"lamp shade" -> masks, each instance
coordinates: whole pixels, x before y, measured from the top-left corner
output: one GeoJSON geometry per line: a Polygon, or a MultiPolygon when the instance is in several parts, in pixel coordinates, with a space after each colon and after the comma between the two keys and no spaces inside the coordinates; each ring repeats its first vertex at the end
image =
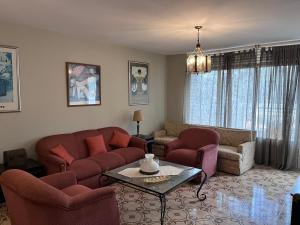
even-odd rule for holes
{"type": "Polygon", "coordinates": [[[143,115],[141,110],[136,110],[138,111],[134,111],[133,117],[133,121],[143,121],[143,115]]]}

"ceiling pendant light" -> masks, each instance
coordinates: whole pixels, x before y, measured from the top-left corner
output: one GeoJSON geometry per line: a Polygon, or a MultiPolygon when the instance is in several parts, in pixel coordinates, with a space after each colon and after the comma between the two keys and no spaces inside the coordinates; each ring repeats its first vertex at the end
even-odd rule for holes
{"type": "Polygon", "coordinates": [[[204,54],[204,52],[201,47],[199,40],[199,32],[201,28],[202,30],[202,26],[195,26],[195,30],[196,28],[198,31],[198,38],[195,50],[193,53],[188,55],[187,62],[187,72],[196,74],[210,72],[211,70],[211,56],[207,55],[204,54]]]}

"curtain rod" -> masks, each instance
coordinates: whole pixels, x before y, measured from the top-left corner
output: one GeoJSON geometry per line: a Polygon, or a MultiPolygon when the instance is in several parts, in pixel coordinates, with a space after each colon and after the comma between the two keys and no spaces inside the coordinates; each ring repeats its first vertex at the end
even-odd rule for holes
{"type": "Polygon", "coordinates": [[[234,52],[238,51],[249,50],[257,47],[261,48],[262,47],[270,48],[271,47],[282,46],[295,45],[300,44],[300,39],[295,39],[297,40],[278,41],[274,42],[268,42],[257,44],[253,44],[237,46],[230,47],[217,49],[213,49],[205,50],[204,52],[208,54],[218,54],[230,52],[234,52]]]}

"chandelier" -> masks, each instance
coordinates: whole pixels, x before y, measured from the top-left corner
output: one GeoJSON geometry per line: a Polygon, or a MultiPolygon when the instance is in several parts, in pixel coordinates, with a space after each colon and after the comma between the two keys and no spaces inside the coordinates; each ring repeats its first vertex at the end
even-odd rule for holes
{"type": "Polygon", "coordinates": [[[187,72],[194,73],[198,75],[199,73],[203,73],[210,72],[211,70],[211,56],[207,55],[204,54],[204,52],[201,47],[199,40],[199,32],[201,28],[202,30],[202,26],[195,26],[195,30],[196,28],[198,31],[198,38],[195,50],[193,53],[188,55],[187,62],[187,72]]]}

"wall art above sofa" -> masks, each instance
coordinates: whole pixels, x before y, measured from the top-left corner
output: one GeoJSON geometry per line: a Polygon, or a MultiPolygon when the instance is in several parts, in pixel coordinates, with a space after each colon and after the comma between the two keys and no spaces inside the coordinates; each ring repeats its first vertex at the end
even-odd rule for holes
{"type": "Polygon", "coordinates": [[[79,63],[67,62],[66,65],[67,87],[67,96],[68,106],[80,106],[97,105],[101,105],[101,80],[100,67],[99,65],[95,65],[79,63]]]}

